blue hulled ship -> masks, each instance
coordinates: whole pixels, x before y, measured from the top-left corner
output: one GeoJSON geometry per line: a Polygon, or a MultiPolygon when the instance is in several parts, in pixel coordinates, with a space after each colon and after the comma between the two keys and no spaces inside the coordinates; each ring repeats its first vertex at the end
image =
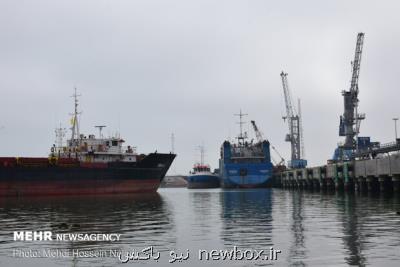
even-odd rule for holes
{"type": "Polygon", "coordinates": [[[187,179],[188,185],[187,187],[190,189],[194,189],[195,188],[199,189],[212,188],[218,188],[220,185],[219,179],[217,175],[216,174],[211,172],[210,167],[209,165],[204,163],[204,146],[199,146],[201,156],[200,163],[195,164],[187,179]]]}
{"type": "Polygon", "coordinates": [[[259,139],[254,144],[253,140],[249,142],[247,140],[247,133],[243,134],[242,127],[242,116],[246,115],[240,112],[239,117],[240,115],[240,135],[236,138],[238,142],[233,142],[225,141],[221,148],[221,157],[219,161],[220,177],[221,187],[226,188],[250,188],[265,187],[270,186],[273,169],[273,164],[271,163],[270,148],[270,144],[267,140],[259,139]]]}
{"type": "Polygon", "coordinates": [[[193,168],[193,170],[188,177],[187,182],[188,180],[188,188],[191,189],[198,188],[196,189],[214,188],[218,188],[220,185],[220,183],[217,175],[211,173],[209,165],[199,164],[195,164],[193,168]]]}

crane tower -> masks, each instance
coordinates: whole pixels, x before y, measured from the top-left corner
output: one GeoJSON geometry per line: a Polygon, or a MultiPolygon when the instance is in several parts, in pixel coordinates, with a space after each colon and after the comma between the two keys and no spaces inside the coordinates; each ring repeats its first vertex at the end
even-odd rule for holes
{"type": "Polygon", "coordinates": [[[281,74],[284,96],[286,111],[286,116],[283,116],[284,121],[287,120],[289,129],[289,132],[284,140],[291,143],[291,159],[288,163],[288,168],[302,168],[307,166],[307,162],[304,158],[303,145],[301,117],[300,110],[300,104],[298,113],[292,104],[291,95],[289,88],[287,77],[288,74],[282,71],[281,74]]]}
{"type": "Polygon", "coordinates": [[[350,87],[348,91],[344,90],[342,92],[344,103],[344,113],[340,117],[339,136],[344,136],[345,138],[344,143],[338,147],[338,150],[335,154],[334,159],[339,160],[346,160],[350,159],[352,154],[357,148],[357,143],[356,139],[359,133],[361,120],[365,119],[365,114],[358,113],[358,101],[359,103],[358,95],[359,91],[358,84],[362,52],[364,37],[364,33],[358,33],[357,38],[354,59],[352,62],[352,75],[350,87]]]}

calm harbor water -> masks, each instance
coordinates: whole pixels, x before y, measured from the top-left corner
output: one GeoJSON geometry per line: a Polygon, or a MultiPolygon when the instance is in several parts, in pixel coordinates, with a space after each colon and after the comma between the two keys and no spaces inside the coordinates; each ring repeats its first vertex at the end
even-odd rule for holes
{"type": "Polygon", "coordinates": [[[400,216],[395,213],[400,210],[400,198],[396,196],[374,196],[315,192],[315,193],[274,189],[244,190],[188,190],[184,188],[162,188],[157,194],[130,196],[76,197],[4,198],[0,200],[0,266],[127,266],[131,265],[166,266],[178,265],[185,266],[265,266],[269,265],[286,266],[346,266],[351,265],[400,266],[400,216]],[[41,231],[57,233],[114,233],[121,234],[121,240],[113,242],[99,241],[13,241],[13,231],[41,231]],[[204,253],[213,250],[231,251],[234,247],[242,253],[246,250],[269,255],[271,248],[282,251],[273,262],[264,258],[243,260],[206,260],[204,253]],[[133,258],[124,265],[113,252],[120,253],[123,260],[129,252],[142,250],[150,246],[155,252],[149,260],[133,258]],[[43,253],[50,250],[59,252],[58,256],[45,257],[43,253]],[[23,256],[23,252],[38,253],[36,258],[23,256]],[[203,251],[203,259],[199,260],[199,250],[203,251]],[[97,257],[84,257],[90,252],[97,257]],[[158,261],[153,256],[160,252],[158,261]],[[175,259],[173,264],[168,262],[175,259]]]}

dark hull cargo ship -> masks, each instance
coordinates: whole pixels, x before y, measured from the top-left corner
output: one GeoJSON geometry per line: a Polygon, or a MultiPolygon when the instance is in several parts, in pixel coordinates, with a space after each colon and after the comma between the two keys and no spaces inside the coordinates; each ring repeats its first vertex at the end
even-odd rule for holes
{"type": "Polygon", "coordinates": [[[46,158],[0,158],[0,196],[43,195],[66,195],[131,193],[154,192],[157,190],[175,156],[174,154],[169,154],[151,153],[136,162],[129,163],[121,162],[97,163],[84,163],[75,158],[67,159],[56,159],[54,160],[46,158]]]}
{"type": "Polygon", "coordinates": [[[122,146],[124,140],[117,136],[113,137],[103,138],[101,131],[104,126],[99,126],[99,137],[97,138],[93,135],[86,136],[79,133],[77,105],[78,107],[77,95],[75,90],[75,111],[71,123],[72,137],[64,145],[62,139],[66,131],[60,127],[56,132],[58,145],[53,145],[49,158],[5,157],[0,157],[0,196],[45,195],[72,195],[95,194],[123,194],[149,192],[155,192],[158,188],[176,155],[171,153],[152,153],[145,155],[136,153],[135,148],[130,146],[122,146]]]}

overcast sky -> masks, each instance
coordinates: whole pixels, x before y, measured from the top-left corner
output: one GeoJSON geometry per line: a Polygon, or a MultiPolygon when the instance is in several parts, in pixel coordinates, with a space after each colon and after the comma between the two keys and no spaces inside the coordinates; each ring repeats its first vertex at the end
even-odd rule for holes
{"type": "MultiPolygon", "coordinates": [[[[351,63],[353,59],[357,32],[365,32],[365,37],[359,85],[360,112],[366,112],[366,120],[361,123],[361,134],[382,142],[394,141],[394,126],[392,118],[400,116],[399,101],[400,53],[400,5],[398,1],[353,1],[183,0],[86,0],[44,1],[0,0],[0,156],[46,156],[55,139],[54,129],[60,123],[69,128],[69,114],[73,109],[72,94],[75,84],[82,96],[80,101],[82,133],[97,133],[93,126],[101,124],[108,125],[104,132],[111,135],[119,131],[128,143],[137,146],[139,152],[146,153],[154,151],[167,152],[171,150],[171,133],[175,133],[175,149],[178,156],[169,173],[186,174],[199,157],[197,146],[203,142],[206,149],[206,160],[213,168],[217,167],[220,146],[225,139],[234,137],[239,131],[234,114],[241,110],[249,115],[245,121],[255,120],[264,134],[287,160],[290,156],[290,144],[283,141],[288,128],[281,118],[284,113],[283,92],[279,73],[283,70],[287,72],[293,98],[301,97],[306,158],[311,165],[323,164],[331,157],[338,141],[338,122],[343,110],[341,91],[350,87],[351,63]]],[[[253,135],[250,123],[245,128],[253,135]]]]}

